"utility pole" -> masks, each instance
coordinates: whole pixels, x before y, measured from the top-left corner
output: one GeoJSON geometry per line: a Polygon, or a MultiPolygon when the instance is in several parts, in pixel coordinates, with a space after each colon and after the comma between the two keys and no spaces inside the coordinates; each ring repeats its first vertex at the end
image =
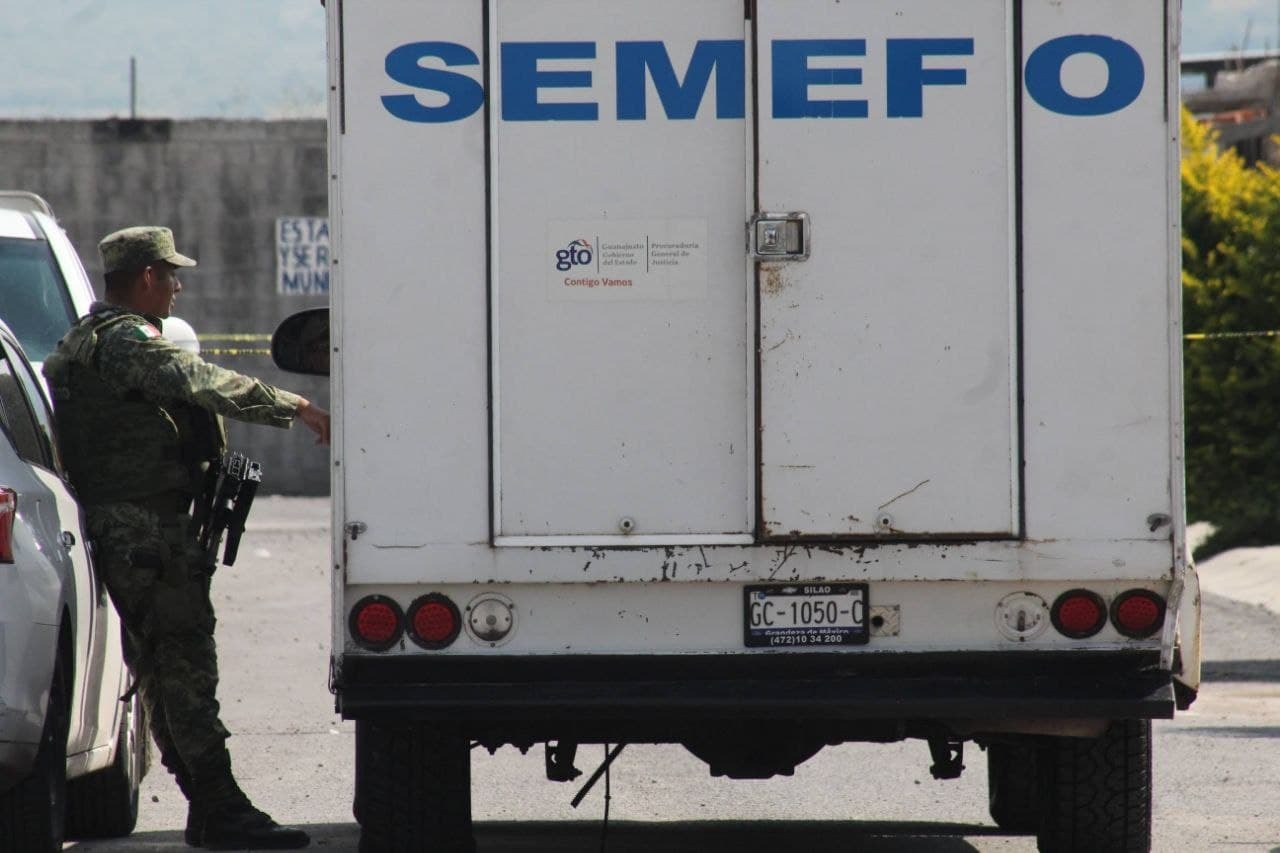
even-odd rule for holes
{"type": "Polygon", "coordinates": [[[136,119],[137,115],[137,92],[136,57],[130,56],[130,120],[136,119]]]}

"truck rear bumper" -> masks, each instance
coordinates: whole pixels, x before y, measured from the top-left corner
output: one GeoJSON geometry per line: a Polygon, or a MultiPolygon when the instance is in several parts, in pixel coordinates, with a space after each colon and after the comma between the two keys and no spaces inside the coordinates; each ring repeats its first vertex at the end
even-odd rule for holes
{"type": "Polygon", "coordinates": [[[1158,668],[1159,651],[1133,651],[851,655],[847,654],[648,656],[447,657],[350,655],[334,660],[333,683],[339,712],[348,719],[394,718],[474,723],[479,728],[519,726],[540,729],[565,723],[598,725],[601,731],[705,723],[718,720],[791,720],[835,725],[881,722],[968,722],[974,731],[1007,731],[1019,721],[1142,718],[1172,718],[1175,706],[1171,674],[1158,668]]]}

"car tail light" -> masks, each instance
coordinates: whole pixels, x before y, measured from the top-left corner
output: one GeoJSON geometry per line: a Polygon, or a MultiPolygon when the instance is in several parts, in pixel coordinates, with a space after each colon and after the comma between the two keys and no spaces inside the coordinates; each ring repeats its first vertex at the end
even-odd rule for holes
{"type": "Polygon", "coordinates": [[[409,635],[418,645],[428,649],[441,649],[453,643],[461,630],[461,618],[457,606],[447,597],[438,593],[431,593],[420,597],[411,604],[408,613],[409,635]]]}
{"type": "Polygon", "coordinates": [[[349,619],[349,630],[356,643],[369,650],[382,651],[389,649],[399,641],[404,631],[404,618],[401,610],[394,600],[378,595],[371,595],[359,600],[351,611],[349,619]]]}
{"type": "Polygon", "coordinates": [[[1166,607],[1165,601],[1157,594],[1151,591],[1142,589],[1134,589],[1122,593],[1113,601],[1111,609],[1111,620],[1116,630],[1127,637],[1139,639],[1148,637],[1159,631],[1163,624],[1166,607]]]}
{"type": "Polygon", "coordinates": [[[1057,598],[1051,610],[1051,619],[1054,626],[1064,636],[1075,639],[1082,639],[1090,637],[1098,633],[1107,622],[1107,607],[1100,595],[1085,589],[1073,589],[1064,593],[1057,598]]]}
{"type": "Polygon", "coordinates": [[[15,491],[6,487],[0,487],[0,563],[13,563],[13,533],[16,516],[17,496],[15,491]]]}

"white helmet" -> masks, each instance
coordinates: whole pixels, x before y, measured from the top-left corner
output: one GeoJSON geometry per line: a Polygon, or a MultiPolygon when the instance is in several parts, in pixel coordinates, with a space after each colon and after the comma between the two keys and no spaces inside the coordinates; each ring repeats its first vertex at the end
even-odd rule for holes
{"type": "Polygon", "coordinates": [[[200,345],[196,333],[190,324],[180,318],[171,316],[163,320],[163,336],[181,348],[195,354],[200,353],[200,345]]]}

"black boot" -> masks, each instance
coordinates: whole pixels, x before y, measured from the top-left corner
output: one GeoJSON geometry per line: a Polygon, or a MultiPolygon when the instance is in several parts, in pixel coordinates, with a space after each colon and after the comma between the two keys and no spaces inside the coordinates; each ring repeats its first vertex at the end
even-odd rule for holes
{"type": "Polygon", "coordinates": [[[228,803],[209,806],[203,822],[203,828],[200,838],[200,846],[212,850],[265,850],[296,849],[308,846],[310,837],[301,829],[279,825],[268,815],[252,806],[228,803]]]}
{"type": "Polygon", "coordinates": [[[200,803],[193,801],[189,803],[187,820],[184,832],[184,841],[188,846],[197,847],[203,846],[201,840],[206,813],[205,807],[200,803]]]}
{"type": "Polygon", "coordinates": [[[190,803],[185,839],[188,844],[213,850],[240,850],[295,849],[307,846],[311,838],[298,828],[281,826],[265,813],[253,806],[231,775],[228,768],[225,773],[217,773],[211,778],[207,774],[197,788],[197,795],[190,803]]]}

